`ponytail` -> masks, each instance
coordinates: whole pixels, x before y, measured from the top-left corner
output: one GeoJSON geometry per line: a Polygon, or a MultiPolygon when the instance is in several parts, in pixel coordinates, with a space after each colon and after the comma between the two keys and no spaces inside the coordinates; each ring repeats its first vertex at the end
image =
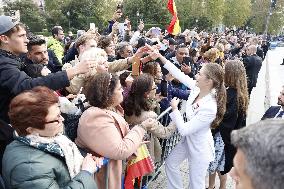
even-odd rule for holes
{"type": "Polygon", "coordinates": [[[214,129],[217,128],[222,120],[226,110],[226,102],[227,100],[226,89],[223,82],[216,88],[216,94],[217,108],[217,112],[216,117],[212,123],[210,127],[214,129]]]}

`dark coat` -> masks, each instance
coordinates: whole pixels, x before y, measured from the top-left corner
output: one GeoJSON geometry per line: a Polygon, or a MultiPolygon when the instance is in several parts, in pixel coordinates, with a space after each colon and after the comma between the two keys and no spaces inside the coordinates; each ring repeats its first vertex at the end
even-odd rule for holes
{"type": "Polygon", "coordinates": [[[261,47],[257,47],[257,53],[256,51],[257,56],[259,56],[263,61],[264,59],[264,52],[262,48],[261,47]]]}
{"type": "MultiPolygon", "coordinates": [[[[49,49],[47,50],[48,54],[49,60],[47,65],[46,65],[49,70],[53,73],[60,71],[61,71],[62,67],[62,66],[55,54],[52,50],[49,49]]],[[[31,68],[32,69],[39,69],[45,65],[41,64],[34,64],[31,60],[27,58],[26,54],[23,54],[21,58],[25,65],[29,67],[28,70],[31,68]],[[28,66],[30,65],[41,65],[39,66],[28,66]]],[[[24,70],[25,72],[27,71],[25,70],[24,70]]],[[[28,75],[30,76],[29,73],[28,75]]]]}
{"type": "Polygon", "coordinates": [[[245,67],[248,80],[248,88],[252,88],[256,86],[258,75],[259,71],[260,71],[262,64],[262,60],[259,56],[255,55],[251,55],[253,56],[248,56],[244,58],[243,62],[245,67]]]}
{"type": "Polygon", "coordinates": [[[158,90],[157,92],[162,94],[163,96],[162,89],[165,90],[166,90],[166,98],[164,98],[160,101],[160,105],[161,111],[165,111],[169,106],[170,108],[170,103],[172,99],[172,98],[177,97],[180,99],[185,100],[187,100],[190,93],[190,91],[189,90],[185,90],[174,87],[173,86],[172,84],[164,80],[163,80],[159,86],[158,85],[158,90]]]}
{"type": "Polygon", "coordinates": [[[30,189],[34,188],[39,189],[43,189],[47,188],[52,189],[96,189],[97,187],[93,176],[86,172],[87,171],[82,171],[78,174],[72,179],[69,174],[68,169],[64,160],[49,153],[45,152],[33,147],[16,140],[15,140],[10,144],[8,145],[5,151],[3,158],[3,170],[2,168],[3,178],[5,183],[8,188],[26,189],[30,189]]]}
{"type": "Polygon", "coordinates": [[[0,119],[1,119],[8,123],[10,122],[7,114],[8,112],[9,105],[13,97],[26,90],[29,90],[37,86],[45,86],[50,88],[56,90],[69,86],[69,82],[66,71],[59,72],[50,74],[46,77],[30,78],[25,72],[20,70],[19,67],[21,65],[20,61],[17,57],[12,54],[2,50],[0,50],[0,119]]]}
{"type": "Polygon", "coordinates": [[[237,97],[237,90],[233,88],[228,88],[227,91],[227,96],[226,111],[222,121],[219,126],[218,128],[222,137],[222,139],[225,145],[224,149],[225,151],[225,167],[223,172],[220,172],[223,174],[228,173],[231,169],[233,166],[233,159],[235,155],[236,151],[236,149],[231,143],[231,132],[234,130],[240,129],[244,126],[245,114],[238,110],[237,97]]]}
{"type": "Polygon", "coordinates": [[[29,77],[34,78],[41,77],[41,75],[42,77],[41,72],[45,65],[41,64],[26,64],[23,69],[23,70],[29,77]]]}
{"type": "Polygon", "coordinates": [[[282,106],[271,106],[265,113],[261,119],[262,120],[269,119],[270,118],[274,118],[279,111],[281,107],[282,106]]]}
{"type": "MultiPolygon", "coordinates": [[[[14,129],[9,125],[0,119],[0,174],[1,176],[2,164],[2,159],[6,146],[13,141],[13,135],[14,129]]],[[[1,189],[1,185],[0,183],[0,187],[1,189]]]]}
{"type": "Polygon", "coordinates": [[[71,46],[73,47],[70,47],[63,59],[63,63],[67,63],[73,60],[75,60],[75,57],[79,55],[79,53],[75,46],[75,45],[75,44],[71,46]]]}
{"type": "Polygon", "coordinates": [[[62,67],[62,66],[58,59],[53,51],[53,50],[48,49],[47,51],[48,51],[49,60],[48,63],[47,68],[53,73],[60,71],[61,71],[62,67]]]}

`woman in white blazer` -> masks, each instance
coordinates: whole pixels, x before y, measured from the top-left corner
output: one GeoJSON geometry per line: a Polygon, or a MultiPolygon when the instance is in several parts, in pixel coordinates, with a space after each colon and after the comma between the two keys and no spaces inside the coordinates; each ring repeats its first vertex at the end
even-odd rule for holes
{"type": "Polygon", "coordinates": [[[158,53],[154,51],[150,54],[152,58],[159,58],[164,65],[164,67],[177,79],[191,89],[191,93],[187,101],[186,108],[186,115],[187,121],[185,122],[178,108],[178,99],[173,99],[171,103],[172,109],[173,110],[170,116],[172,120],[176,125],[180,134],[182,135],[182,139],[172,151],[166,160],[167,187],[169,189],[182,189],[183,187],[182,178],[180,172],[180,164],[186,159],[188,159],[189,165],[189,189],[205,189],[205,179],[209,163],[214,160],[214,143],[210,128],[211,127],[216,127],[222,119],[225,111],[226,99],[226,90],[224,84],[224,71],[220,65],[213,63],[205,64],[197,75],[195,81],[186,75],[174,65],[158,53]]]}

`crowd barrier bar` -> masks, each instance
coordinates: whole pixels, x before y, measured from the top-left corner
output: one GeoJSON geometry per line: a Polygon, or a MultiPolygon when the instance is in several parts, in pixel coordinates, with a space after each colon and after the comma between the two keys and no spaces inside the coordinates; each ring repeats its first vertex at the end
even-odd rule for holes
{"type": "MultiPolygon", "coordinates": [[[[161,161],[155,163],[155,171],[150,175],[145,176],[141,179],[140,188],[140,189],[144,189],[148,187],[150,183],[154,181],[159,175],[161,173],[161,169],[165,163],[165,161],[168,156],[171,152],[172,150],[177,144],[180,141],[181,137],[178,131],[175,131],[172,136],[167,139],[160,139],[160,142],[162,149],[161,161]]],[[[159,120],[161,124],[165,127],[168,126],[171,120],[169,114],[172,109],[173,108],[169,107],[158,116],[157,120],[159,120]]],[[[185,115],[184,113],[185,109],[181,108],[181,113],[186,121],[185,115]]],[[[185,101],[181,102],[183,103],[187,102],[185,101]]]]}

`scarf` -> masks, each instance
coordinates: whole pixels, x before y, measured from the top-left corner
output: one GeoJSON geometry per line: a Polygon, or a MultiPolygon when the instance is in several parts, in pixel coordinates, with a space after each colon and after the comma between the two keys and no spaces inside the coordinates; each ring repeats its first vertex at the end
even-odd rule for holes
{"type": "Polygon", "coordinates": [[[56,137],[42,137],[38,135],[30,134],[31,135],[17,137],[16,140],[17,140],[26,144],[33,147],[45,152],[58,155],[64,158],[71,178],[72,179],[80,172],[82,163],[84,158],[83,157],[74,143],[64,135],[60,134],[55,136],[56,137]]]}

